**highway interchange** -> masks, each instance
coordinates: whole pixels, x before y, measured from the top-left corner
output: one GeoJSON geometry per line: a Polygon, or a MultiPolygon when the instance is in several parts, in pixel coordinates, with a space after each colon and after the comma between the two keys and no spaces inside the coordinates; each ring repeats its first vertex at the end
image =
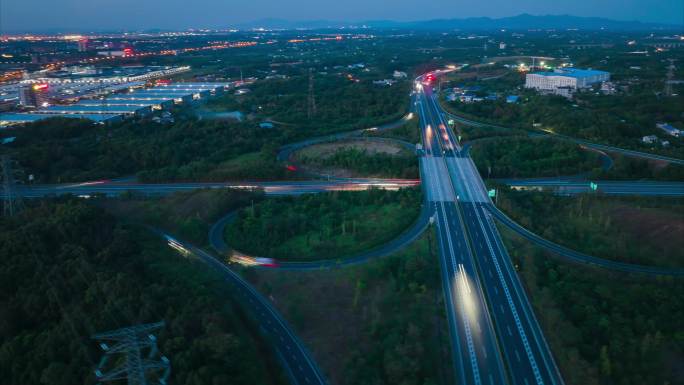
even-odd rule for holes
{"type": "MultiPolygon", "coordinates": [[[[529,240],[571,261],[632,273],[684,275],[684,270],[663,269],[619,263],[581,254],[544,239],[517,224],[495,207],[473,162],[446,121],[446,115],[465,124],[485,125],[442,112],[429,83],[419,76],[412,98],[412,109],[419,114],[423,149],[418,150],[421,180],[363,178],[273,182],[143,184],[130,181],[98,181],[72,184],[23,186],[18,192],[25,197],[32,198],[70,194],[86,198],[98,194],[113,196],[126,192],[160,195],[203,188],[233,188],[264,191],[266,195],[291,195],[332,191],[353,191],[375,188],[397,189],[422,185],[425,201],[421,214],[412,227],[391,242],[376,249],[336,261],[325,260],[302,263],[282,263],[279,267],[286,270],[311,270],[348,266],[390,254],[410,244],[433,222],[436,230],[453,361],[458,384],[562,384],[563,380],[494,222],[494,218],[529,240]]],[[[236,294],[268,336],[291,381],[296,384],[326,384],[325,378],[307,350],[283,318],[268,301],[221,260],[194,246],[163,234],[169,245],[186,255],[193,255],[223,274],[227,282],[234,286],[236,294]]],[[[607,194],[627,194],[684,196],[684,183],[600,181],[600,192],[607,194]]],[[[560,194],[586,193],[589,189],[588,181],[558,178],[499,181],[515,188],[550,188],[560,194]]],[[[286,162],[293,151],[315,143],[349,138],[363,133],[369,129],[303,141],[283,148],[277,158],[286,162]]],[[[680,164],[684,161],[562,137],[596,149],[680,164]]],[[[210,233],[210,243],[223,256],[230,249],[223,239],[223,228],[235,215],[228,214],[215,224],[210,233]]],[[[371,128],[372,132],[396,127],[411,118],[409,114],[397,122],[371,128]]]]}

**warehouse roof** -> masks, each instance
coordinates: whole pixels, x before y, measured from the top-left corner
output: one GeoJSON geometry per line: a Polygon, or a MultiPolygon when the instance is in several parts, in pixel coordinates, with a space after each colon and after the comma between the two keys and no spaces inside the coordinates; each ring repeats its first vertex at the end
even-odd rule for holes
{"type": "Polygon", "coordinates": [[[88,119],[97,122],[102,122],[121,116],[116,114],[46,114],[24,113],[9,113],[5,114],[0,114],[0,122],[24,123],[33,122],[46,119],[59,117],[62,118],[75,118],[88,119]]]}
{"type": "Polygon", "coordinates": [[[133,113],[144,108],[139,106],[116,106],[98,105],[94,106],[82,105],[68,105],[66,106],[51,106],[44,109],[38,110],[35,112],[40,114],[47,113],[47,114],[64,112],[69,113],[95,114],[108,113],[116,114],[119,113],[133,113]]]}
{"type": "Polygon", "coordinates": [[[533,74],[544,76],[561,76],[577,78],[583,78],[596,76],[601,75],[609,74],[608,72],[599,70],[587,69],[566,68],[564,69],[558,69],[552,72],[536,72],[533,74]]]}

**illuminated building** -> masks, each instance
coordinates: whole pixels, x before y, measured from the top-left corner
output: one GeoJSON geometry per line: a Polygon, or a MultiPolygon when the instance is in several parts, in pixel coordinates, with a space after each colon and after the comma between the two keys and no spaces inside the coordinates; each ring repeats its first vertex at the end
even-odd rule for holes
{"type": "Polygon", "coordinates": [[[572,68],[565,68],[563,69],[557,69],[553,72],[542,72],[530,73],[526,75],[526,80],[525,87],[545,91],[553,91],[559,88],[569,88],[576,89],[589,87],[594,84],[610,80],[610,73],[604,71],[592,70],[584,70],[572,68]]]}
{"type": "Polygon", "coordinates": [[[47,104],[48,100],[48,94],[49,88],[48,84],[34,84],[20,87],[18,92],[19,94],[19,104],[23,106],[32,107],[39,107],[47,104]]]}

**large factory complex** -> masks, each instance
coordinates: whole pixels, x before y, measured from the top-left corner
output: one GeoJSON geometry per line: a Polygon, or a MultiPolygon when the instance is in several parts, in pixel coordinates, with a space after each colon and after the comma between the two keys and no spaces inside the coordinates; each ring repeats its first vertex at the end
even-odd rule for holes
{"type": "Polygon", "coordinates": [[[89,99],[82,99],[72,105],[55,105],[39,108],[29,113],[8,113],[0,114],[0,126],[27,123],[55,117],[89,119],[98,123],[108,123],[120,121],[128,117],[139,117],[149,115],[155,110],[163,110],[171,108],[175,104],[188,103],[206,98],[213,95],[221,95],[232,83],[174,83],[161,85],[150,88],[135,89],[125,93],[114,93],[101,97],[89,99]]]}

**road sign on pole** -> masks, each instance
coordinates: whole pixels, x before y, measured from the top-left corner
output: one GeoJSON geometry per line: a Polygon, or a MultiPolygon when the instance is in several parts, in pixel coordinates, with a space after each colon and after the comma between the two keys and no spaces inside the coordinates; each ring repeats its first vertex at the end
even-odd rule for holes
{"type": "Polygon", "coordinates": [[[496,197],[496,190],[494,189],[492,189],[488,191],[488,195],[491,199],[492,198],[496,197]]]}
{"type": "Polygon", "coordinates": [[[589,186],[591,191],[597,191],[598,187],[598,185],[596,183],[592,182],[590,182],[589,186]]]}

